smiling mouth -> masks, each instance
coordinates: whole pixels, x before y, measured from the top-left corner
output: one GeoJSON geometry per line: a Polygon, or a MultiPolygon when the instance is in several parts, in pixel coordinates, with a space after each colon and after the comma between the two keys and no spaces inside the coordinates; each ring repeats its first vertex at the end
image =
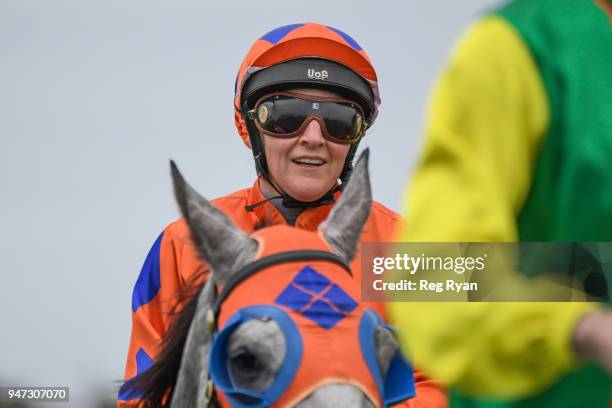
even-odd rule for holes
{"type": "Polygon", "coordinates": [[[302,166],[315,167],[321,166],[325,164],[326,163],[325,161],[321,159],[303,158],[296,158],[298,159],[291,160],[295,163],[302,166]]]}

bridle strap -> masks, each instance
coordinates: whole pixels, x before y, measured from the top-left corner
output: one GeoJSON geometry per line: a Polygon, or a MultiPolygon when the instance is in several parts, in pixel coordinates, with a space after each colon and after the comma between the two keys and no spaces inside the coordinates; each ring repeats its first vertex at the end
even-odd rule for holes
{"type": "Polygon", "coordinates": [[[353,276],[350,268],[342,258],[330,252],[318,250],[294,250],[271,255],[260,259],[248,264],[230,278],[219,294],[214,298],[212,311],[214,318],[214,323],[216,327],[221,305],[230,294],[241,282],[263,269],[280,264],[301,261],[324,261],[334,263],[343,268],[351,277],[353,276]]]}

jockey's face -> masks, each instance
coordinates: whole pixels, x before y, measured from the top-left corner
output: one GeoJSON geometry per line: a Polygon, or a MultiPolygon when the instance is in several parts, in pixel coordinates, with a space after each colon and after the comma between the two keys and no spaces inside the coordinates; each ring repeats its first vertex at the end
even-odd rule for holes
{"type": "MultiPolygon", "coordinates": [[[[295,137],[287,138],[280,138],[262,134],[265,152],[270,176],[273,182],[286,193],[298,200],[306,202],[315,201],[327,193],[335,184],[341,173],[350,145],[334,143],[324,138],[320,125],[316,120],[310,120],[304,132],[295,137]]],[[[297,89],[292,91],[314,96],[336,97],[339,95],[329,91],[314,89],[297,89]]],[[[270,195],[277,195],[268,182],[262,179],[261,184],[263,191],[270,195]]]]}

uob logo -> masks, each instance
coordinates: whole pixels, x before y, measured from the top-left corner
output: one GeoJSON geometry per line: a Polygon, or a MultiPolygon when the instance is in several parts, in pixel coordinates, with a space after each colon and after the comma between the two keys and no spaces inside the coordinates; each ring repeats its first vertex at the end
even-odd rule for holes
{"type": "Polygon", "coordinates": [[[324,80],[328,78],[328,72],[325,70],[317,71],[313,68],[309,68],[307,72],[307,75],[309,79],[311,79],[324,80]]]}

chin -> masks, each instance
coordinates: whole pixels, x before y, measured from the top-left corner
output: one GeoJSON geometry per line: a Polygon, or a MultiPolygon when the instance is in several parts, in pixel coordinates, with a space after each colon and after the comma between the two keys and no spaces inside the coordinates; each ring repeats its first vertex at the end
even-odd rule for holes
{"type": "Polygon", "coordinates": [[[305,202],[311,202],[316,200],[324,196],[330,189],[326,189],[320,188],[322,189],[311,190],[309,189],[305,191],[304,189],[292,189],[292,191],[287,191],[287,193],[297,200],[305,202]]]}

